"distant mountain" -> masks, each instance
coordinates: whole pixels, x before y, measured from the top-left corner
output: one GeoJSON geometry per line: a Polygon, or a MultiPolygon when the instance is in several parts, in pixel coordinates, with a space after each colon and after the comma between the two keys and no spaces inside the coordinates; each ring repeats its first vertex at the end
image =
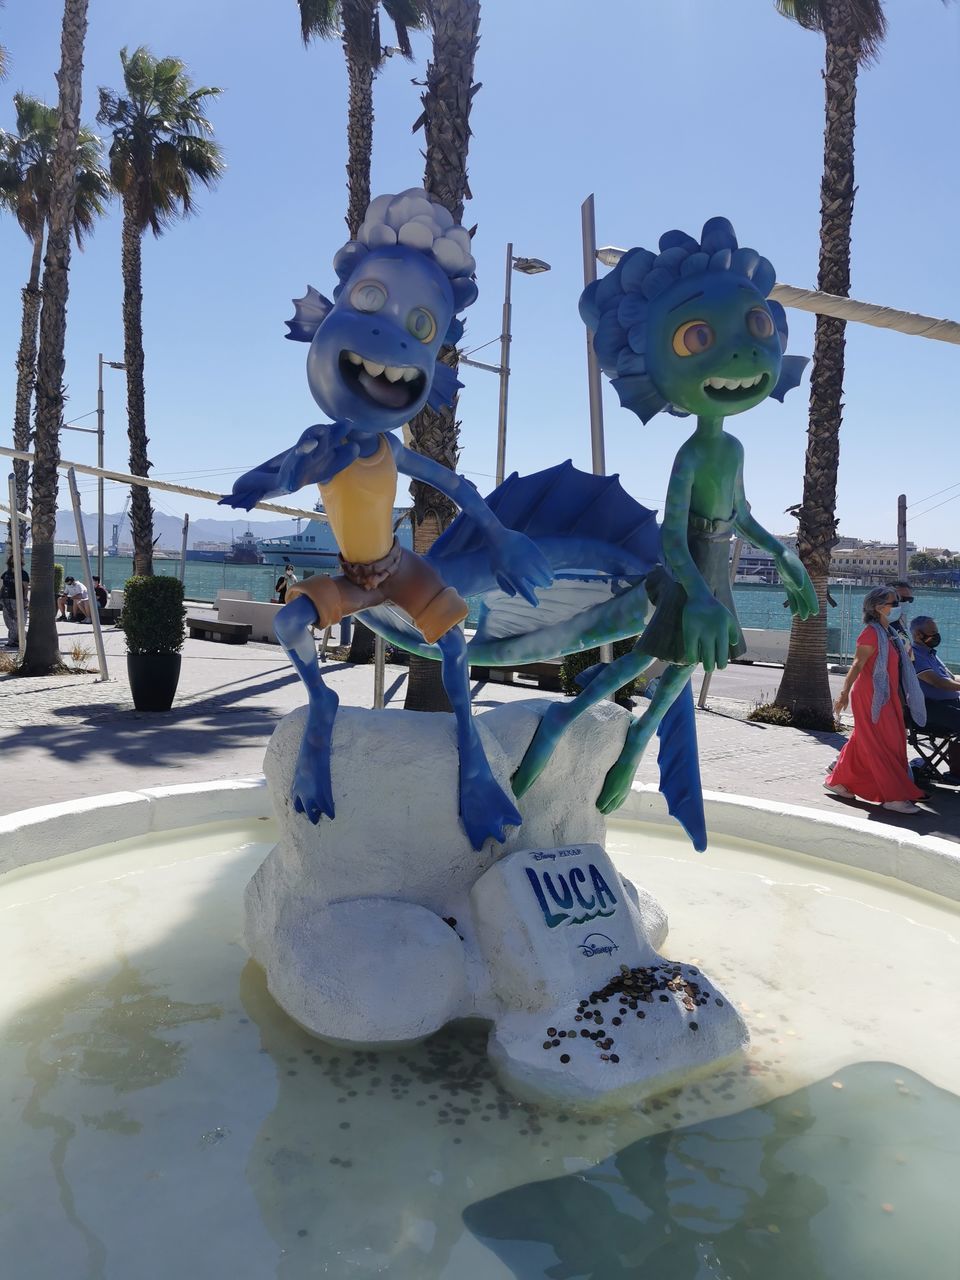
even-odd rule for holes
{"type": "MultiPolygon", "coordinates": [[[[234,519],[191,518],[188,533],[188,546],[192,547],[196,541],[229,543],[233,537],[238,537],[246,530],[248,522],[241,512],[234,519]]],[[[179,552],[182,533],[182,520],[154,511],[154,536],[160,538],[157,547],[179,552]]],[[[259,538],[277,537],[295,532],[294,520],[250,521],[250,527],[259,538]]],[[[76,528],[72,509],[57,511],[56,541],[76,542],[76,528]]],[[[86,538],[89,545],[95,544],[97,535],[97,511],[84,510],[83,515],[86,538]]],[[[120,521],[120,512],[104,514],[105,542],[110,546],[113,525],[120,521]]],[[[124,519],[118,541],[129,544],[132,540],[128,519],[124,519]]]]}

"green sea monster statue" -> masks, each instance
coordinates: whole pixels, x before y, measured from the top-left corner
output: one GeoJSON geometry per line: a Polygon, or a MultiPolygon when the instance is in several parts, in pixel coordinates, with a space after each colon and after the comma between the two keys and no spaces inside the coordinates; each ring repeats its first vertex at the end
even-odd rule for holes
{"type": "Polygon", "coordinates": [[[802,563],[753,517],[744,489],[742,444],[724,429],[725,419],[753,408],[770,396],[779,400],[800,381],[806,358],[785,355],[787,326],[784,308],[768,296],[776,280],[773,265],[753,249],[739,247],[731,222],[719,217],[706,222],[699,240],[676,229],[660,237],[658,254],[640,247],[628,251],[609,275],[587,287],[580,300],[580,313],[593,334],[594,349],[622,404],[646,423],[663,409],[677,416],[696,415],[697,427],[679,450],[670,476],[662,525],[663,565],[648,576],[646,588],[655,610],[632,651],[609,665],[599,664],[580,675],[581,693],[571,702],[555,702],[542,720],[513,780],[514,794],[523,795],[541,774],[565,728],[582,712],[646,670],[657,659],[668,662],[647,709],[631,724],[620,756],[608,773],[597,806],[606,813],[617,809],[627,796],[642,752],[699,663],[710,672],[746,650],[729,583],[730,538],[737,533],[773,556],[793,614],[805,620],[820,611],[815,591],[802,563]]]}

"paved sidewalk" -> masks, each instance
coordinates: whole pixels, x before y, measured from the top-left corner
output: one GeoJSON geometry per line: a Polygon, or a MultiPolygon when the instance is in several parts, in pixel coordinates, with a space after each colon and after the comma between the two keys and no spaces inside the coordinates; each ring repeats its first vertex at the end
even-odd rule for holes
{"type": "MultiPolygon", "coordinates": [[[[104,634],[111,680],[103,683],[90,673],[45,679],[0,676],[0,752],[3,765],[0,814],[58,801],[149,786],[252,776],[260,772],[267,741],[280,718],[305,701],[298,678],[277,646],[254,644],[235,646],[196,640],[185,641],[179,689],[173,711],[157,716],[134,711],[126,678],[124,636],[109,628],[104,634]]],[[[885,824],[960,841],[960,793],[937,787],[922,816],[899,815],[865,803],[835,801],[822,790],[823,776],[844,740],[840,735],[812,733],[752,723],[744,719],[754,705],[774,696],[781,674],[778,668],[736,665],[714,675],[706,710],[696,713],[704,788],[823,809],[852,811],[885,824]]],[[[372,706],[374,668],[331,662],[324,669],[325,679],[345,705],[372,706]]],[[[475,685],[474,704],[479,710],[518,698],[563,696],[489,682],[475,685]]],[[[386,667],[387,706],[402,709],[407,673],[405,666],[386,667]]],[[[58,626],[65,656],[77,641],[94,653],[91,628],[69,623],[58,626]]],[[[642,761],[637,777],[646,783],[658,780],[654,750],[642,761]]],[[[694,679],[694,694],[699,693],[702,676],[694,679]]],[[[837,689],[842,677],[830,677],[837,689]]]]}

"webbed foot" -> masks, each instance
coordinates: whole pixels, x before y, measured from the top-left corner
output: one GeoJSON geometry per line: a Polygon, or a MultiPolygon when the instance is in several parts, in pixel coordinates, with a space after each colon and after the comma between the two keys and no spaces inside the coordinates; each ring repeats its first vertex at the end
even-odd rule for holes
{"type": "Polygon", "coordinates": [[[317,749],[316,744],[309,744],[305,739],[299,755],[291,793],[295,811],[303,814],[315,826],[322,817],[336,818],[332,792],[329,749],[317,749]]]}
{"type": "Polygon", "coordinates": [[[573,717],[567,710],[566,703],[552,703],[544,715],[511,782],[514,795],[520,798],[526,793],[542,773],[556,749],[557,743],[573,717]]]}
{"type": "Polygon", "coordinates": [[[461,784],[460,801],[460,814],[463,825],[474,849],[480,851],[485,841],[491,837],[499,843],[505,842],[508,826],[521,826],[522,818],[516,807],[488,770],[484,770],[486,776],[474,776],[461,784]]]}
{"type": "Polygon", "coordinates": [[[624,759],[621,755],[608,772],[596,804],[599,811],[608,815],[621,807],[630,793],[636,769],[636,762],[632,759],[624,759]]]}

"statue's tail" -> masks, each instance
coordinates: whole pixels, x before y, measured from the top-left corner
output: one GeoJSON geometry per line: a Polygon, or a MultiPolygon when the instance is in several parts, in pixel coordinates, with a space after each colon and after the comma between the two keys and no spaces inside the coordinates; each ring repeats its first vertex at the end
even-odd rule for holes
{"type": "Polygon", "coordinates": [[[701,852],[706,849],[707,839],[700,774],[694,706],[691,685],[688,681],[665,715],[658,729],[659,744],[658,763],[660,774],[660,790],[666,801],[669,813],[681,824],[697,850],[701,852]]]}

